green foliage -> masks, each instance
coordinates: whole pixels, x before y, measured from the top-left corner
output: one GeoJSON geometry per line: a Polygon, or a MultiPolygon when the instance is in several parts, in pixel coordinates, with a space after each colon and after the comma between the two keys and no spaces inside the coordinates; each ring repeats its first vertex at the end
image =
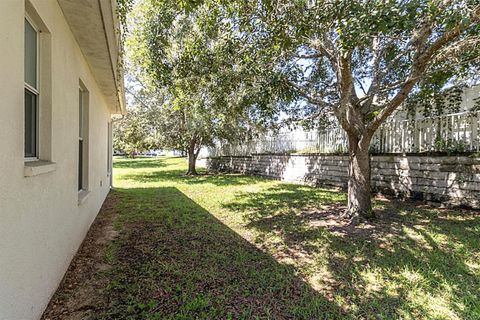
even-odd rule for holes
{"type": "MultiPolygon", "coordinates": [[[[219,139],[242,138],[258,125],[277,129],[281,125],[315,127],[337,122],[348,133],[350,154],[368,153],[367,147],[374,133],[395,110],[410,97],[416,99],[414,106],[422,106],[425,113],[437,112],[458,107],[458,95],[452,89],[451,98],[446,103],[440,94],[447,88],[471,83],[479,69],[480,44],[480,5],[477,0],[414,0],[332,1],[298,0],[284,1],[262,0],[218,1],[144,0],[138,7],[140,13],[134,19],[137,26],[132,42],[133,60],[139,73],[147,72],[142,81],[152,87],[163,87],[167,96],[165,103],[185,117],[186,136],[191,137],[190,146],[219,139]]],[[[351,178],[368,174],[367,170],[351,178]]]]}
{"type": "Polygon", "coordinates": [[[438,140],[437,138],[433,147],[435,149],[431,151],[434,151],[439,150],[448,154],[448,155],[452,155],[462,153],[466,153],[464,152],[470,151],[470,146],[469,142],[464,140],[446,139],[439,138],[438,140]]]}
{"type": "Polygon", "coordinates": [[[132,9],[135,0],[116,0],[116,14],[119,20],[120,25],[120,29],[118,30],[119,48],[120,50],[117,68],[120,68],[117,70],[118,76],[124,75],[123,74],[125,67],[125,39],[128,32],[128,17],[129,13],[132,9]]]}
{"type": "Polygon", "coordinates": [[[452,113],[456,113],[460,111],[460,107],[462,100],[462,93],[466,86],[457,86],[443,90],[436,87],[426,88],[411,96],[407,101],[405,105],[406,107],[407,113],[413,120],[419,112],[425,117],[436,117],[452,113]]]}
{"type": "Polygon", "coordinates": [[[113,146],[114,150],[119,150],[131,155],[153,149],[158,149],[159,145],[157,140],[155,139],[156,135],[154,128],[150,125],[149,120],[143,110],[137,106],[128,110],[128,113],[120,119],[114,120],[114,129],[113,146]]]}
{"type": "Polygon", "coordinates": [[[470,110],[474,112],[476,111],[480,111],[480,97],[478,97],[474,99],[474,105],[472,109],[470,110]]]}
{"type": "Polygon", "coordinates": [[[116,0],[117,9],[116,12],[121,25],[122,29],[123,32],[127,32],[127,18],[129,13],[132,9],[134,4],[134,0],[116,0]]]}
{"type": "Polygon", "coordinates": [[[241,43],[233,40],[232,23],[225,17],[225,13],[213,2],[195,3],[194,10],[188,6],[194,2],[145,0],[139,3],[132,13],[132,32],[127,42],[128,54],[131,66],[129,72],[141,83],[148,98],[149,117],[159,133],[157,137],[160,144],[167,148],[174,148],[182,150],[197,151],[203,146],[211,145],[216,141],[225,141],[240,140],[258,125],[257,117],[251,107],[256,96],[244,80],[249,70],[236,58],[235,53],[241,50],[241,43]]]}
{"type": "MultiPolygon", "coordinates": [[[[258,75],[280,79],[277,83],[269,82],[273,86],[284,86],[287,82],[290,91],[283,96],[277,95],[277,103],[283,104],[282,108],[268,110],[288,114],[290,121],[305,124],[329,120],[335,115],[347,127],[359,126],[347,121],[346,111],[349,104],[355,108],[362,126],[366,127],[377,119],[381,111],[386,110],[391,103],[398,107],[397,102],[412,97],[409,107],[419,107],[428,114],[439,113],[458,107],[458,93],[455,88],[445,92],[446,87],[459,88],[477,78],[480,52],[478,15],[479,1],[459,0],[446,2],[423,0],[397,1],[337,1],[333,2],[298,0],[289,1],[247,0],[234,3],[239,23],[239,28],[244,32],[249,56],[244,59],[270,69],[276,76],[265,72],[258,75]],[[437,46],[435,42],[456,30],[461,30],[457,36],[449,38],[437,46]],[[349,86],[342,86],[342,80],[351,75],[354,88],[352,93],[349,86]],[[341,75],[338,66],[342,59],[345,66],[351,70],[341,75]],[[440,97],[446,93],[451,99],[445,104],[440,97]],[[428,49],[433,52],[430,56],[418,57],[428,49]],[[419,40],[423,31],[427,36],[419,40]],[[340,104],[346,104],[343,110],[340,104]]],[[[394,111],[388,110],[387,115],[394,111]]]]}

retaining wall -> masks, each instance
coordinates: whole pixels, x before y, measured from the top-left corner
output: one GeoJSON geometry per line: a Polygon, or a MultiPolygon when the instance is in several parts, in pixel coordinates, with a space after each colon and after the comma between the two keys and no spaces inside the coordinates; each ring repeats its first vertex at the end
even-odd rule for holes
{"type": "MultiPolygon", "coordinates": [[[[480,157],[456,156],[423,156],[384,155],[371,157],[372,173],[371,178],[373,191],[394,195],[398,197],[420,199],[438,202],[448,205],[463,205],[474,208],[480,208],[480,157]]],[[[218,157],[206,159],[208,171],[231,172],[249,174],[298,183],[318,186],[335,187],[346,189],[348,176],[348,156],[324,155],[256,155],[240,157],[218,157]]]]}

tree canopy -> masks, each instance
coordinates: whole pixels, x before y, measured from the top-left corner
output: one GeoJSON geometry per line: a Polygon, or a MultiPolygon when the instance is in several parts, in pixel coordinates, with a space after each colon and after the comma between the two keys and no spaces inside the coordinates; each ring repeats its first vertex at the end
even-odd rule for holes
{"type": "Polygon", "coordinates": [[[232,24],[222,13],[220,7],[204,4],[196,7],[195,11],[187,12],[175,1],[161,1],[145,0],[136,7],[132,17],[133,25],[132,35],[127,41],[127,45],[131,72],[151,96],[163,98],[150,104],[151,114],[150,118],[160,133],[159,142],[164,147],[185,150],[189,155],[191,166],[188,172],[195,173],[194,165],[196,157],[201,147],[211,145],[217,140],[226,140],[237,139],[248,133],[255,124],[255,120],[251,111],[253,91],[245,88],[243,65],[236,60],[235,52],[241,49],[238,42],[232,40],[232,24]]]}
{"type": "MultiPolygon", "coordinates": [[[[348,135],[350,159],[349,176],[349,204],[348,217],[371,217],[369,147],[372,137],[381,124],[401,105],[409,99],[418,101],[431,98],[450,86],[468,83],[477,79],[480,53],[480,5],[478,1],[467,0],[343,1],[322,1],[296,0],[290,1],[246,0],[234,3],[240,28],[248,41],[248,51],[261,65],[260,70],[266,67],[269,72],[274,72],[289,100],[285,101],[280,97],[278,105],[283,105],[293,120],[317,119],[334,116],[348,135]]],[[[411,107],[419,105],[412,102],[411,107]]]]}
{"type": "Polygon", "coordinates": [[[136,105],[130,107],[129,111],[126,115],[119,119],[114,120],[114,126],[113,147],[115,150],[124,152],[133,157],[138,153],[153,149],[157,149],[159,145],[154,128],[150,125],[150,121],[145,111],[142,107],[136,105]]]}
{"type": "Polygon", "coordinates": [[[374,133],[385,120],[403,104],[412,108],[423,105],[418,101],[433,100],[441,107],[446,105],[438,97],[446,88],[478,81],[480,60],[480,5],[478,0],[407,0],[331,1],[297,0],[282,1],[262,0],[224,1],[145,0],[138,7],[142,14],[133,19],[137,28],[132,41],[133,60],[139,73],[148,74],[152,87],[164,87],[168,96],[164,105],[183,117],[190,136],[203,136],[201,141],[212,142],[216,137],[228,136],[232,129],[248,129],[251,124],[269,124],[279,122],[310,124],[335,119],[348,135],[350,160],[348,209],[347,216],[371,218],[369,145],[374,133]]]}

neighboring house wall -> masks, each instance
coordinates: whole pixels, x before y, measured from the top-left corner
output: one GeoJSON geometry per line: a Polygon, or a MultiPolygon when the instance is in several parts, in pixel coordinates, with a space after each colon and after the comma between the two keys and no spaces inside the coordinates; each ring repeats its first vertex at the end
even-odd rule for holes
{"type": "Polygon", "coordinates": [[[40,80],[47,87],[41,92],[40,135],[40,158],[55,163],[37,168],[26,167],[24,160],[24,28],[25,2],[21,0],[1,0],[0,6],[0,112],[0,320],[38,319],[61,280],[71,260],[81,243],[109,191],[108,148],[108,124],[110,120],[110,111],[105,96],[101,91],[57,1],[53,0],[31,0],[31,6],[49,31],[42,45],[51,48],[42,48],[40,80]],[[88,143],[88,195],[79,203],[78,183],[79,99],[79,84],[80,80],[89,93],[88,143]],[[47,173],[35,175],[43,170],[47,173]],[[24,175],[35,174],[29,177],[24,175]]]}
{"type": "MultiPolygon", "coordinates": [[[[372,156],[371,160],[372,172],[371,182],[374,190],[398,196],[429,200],[451,205],[464,205],[474,208],[480,208],[480,158],[461,156],[456,157],[440,156],[436,157],[428,156],[399,156],[372,156]]],[[[209,171],[229,171],[262,176],[287,181],[318,186],[346,188],[348,177],[348,156],[322,155],[255,155],[247,157],[219,157],[207,159],[207,167],[209,171]]]]}

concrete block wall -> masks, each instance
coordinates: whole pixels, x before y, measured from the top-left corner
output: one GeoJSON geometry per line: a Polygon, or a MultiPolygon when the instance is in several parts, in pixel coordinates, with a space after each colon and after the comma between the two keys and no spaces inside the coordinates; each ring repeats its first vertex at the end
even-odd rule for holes
{"type": "MultiPolygon", "coordinates": [[[[463,205],[474,208],[480,208],[480,158],[463,156],[425,156],[383,155],[381,156],[372,156],[371,162],[372,170],[372,186],[374,191],[394,195],[398,197],[421,199],[443,203],[449,205],[463,205]]],[[[244,173],[297,183],[346,189],[348,178],[348,156],[326,155],[253,155],[255,156],[232,157],[217,157],[207,159],[207,167],[209,171],[244,173]]]]}

